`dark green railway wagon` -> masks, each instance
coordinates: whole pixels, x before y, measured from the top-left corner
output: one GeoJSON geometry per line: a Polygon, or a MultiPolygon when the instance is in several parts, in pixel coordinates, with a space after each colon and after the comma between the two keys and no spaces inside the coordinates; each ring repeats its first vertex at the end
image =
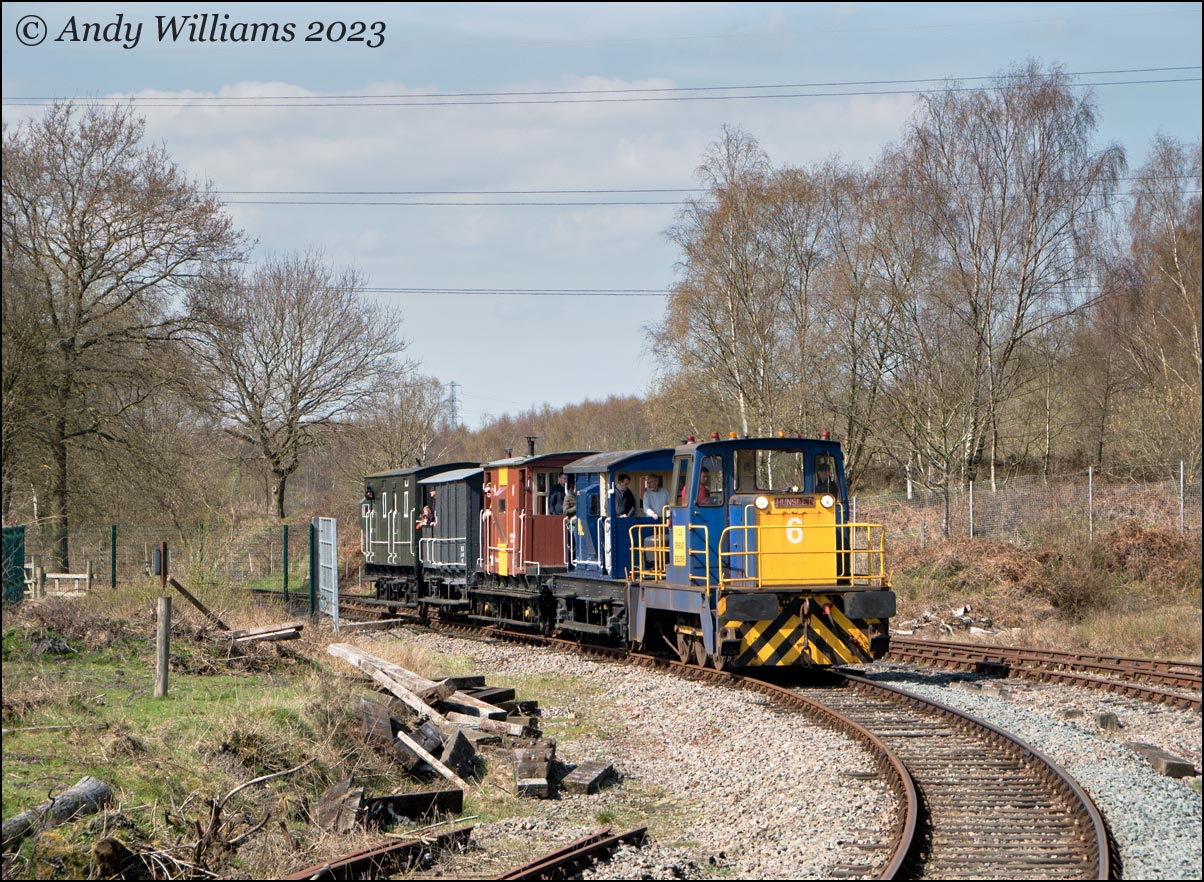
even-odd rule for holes
{"type": "Polygon", "coordinates": [[[424,506],[430,503],[427,492],[418,485],[423,478],[449,469],[475,467],[476,463],[453,463],[382,472],[366,476],[364,495],[361,504],[362,547],[365,559],[365,572],[369,575],[386,575],[412,572],[416,567],[417,543],[416,526],[421,519],[424,506]]]}
{"type": "Polygon", "coordinates": [[[467,584],[480,567],[480,537],[482,502],[483,468],[450,469],[419,481],[429,496],[433,490],[437,517],[435,523],[420,530],[419,552],[425,578],[442,580],[448,584],[467,584]]]}

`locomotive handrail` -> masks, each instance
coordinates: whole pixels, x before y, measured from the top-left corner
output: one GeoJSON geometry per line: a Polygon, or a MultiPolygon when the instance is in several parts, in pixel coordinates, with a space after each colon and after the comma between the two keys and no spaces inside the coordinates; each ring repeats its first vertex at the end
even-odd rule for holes
{"type": "Polygon", "coordinates": [[[464,557],[466,558],[467,536],[457,537],[430,537],[420,538],[418,544],[418,559],[424,566],[439,567],[450,567],[463,565],[457,562],[440,561],[423,557],[423,548],[427,549],[428,553],[433,553],[435,544],[443,544],[460,543],[464,548],[464,557]]]}
{"type": "Polygon", "coordinates": [[[686,568],[688,581],[693,582],[701,580],[703,585],[708,587],[711,583],[710,572],[709,539],[709,530],[706,524],[688,524],[687,529],[687,539],[686,560],[683,564],[686,568]],[[696,576],[690,572],[689,561],[694,554],[702,554],[705,563],[703,577],[696,576]],[[701,531],[703,539],[702,548],[698,549],[692,547],[690,541],[695,531],[701,531]]]}
{"type": "Polygon", "coordinates": [[[632,525],[629,529],[629,540],[631,559],[630,573],[637,581],[663,579],[667,574],[667,565],[669,549],[667,542],[667,526],[663,521],[659,523],[632,525]],[[643,561],[646,554],[651,554],[653,561],[651,567],[643,567],[643,561]],[[646,531],[651,533],[651,544],[645,546],[643,539],[646,531]]]}
{"type": "Polygon", "coordinates": [[[487,508],[482,510],[480,517],[480,534],[479,547],[480,555],[479,559],[480,563],[480,569],[484,570],[489,561],[487,553],[489,549],[487,533],[492,524],[492,512],[487,508]],[[485,523],[489,520],[489,526],[485,523]]]}
{"type": "Polygon", "coordinates": [[[790,548],[779,550],[762,550],[758,535],[763,531],[784,531],[803,528],[786,524],[746,524],[727,527],[721,535],[719,555],[721,564],[719,577],[721,588],[738,587],[759,588],[795,584],[827,585],[832,579],[826,575],[810,578],[793,573],[789,578],[766,579],[760,565],[754,575],[748,575],[750,558],[759,564],[761,558],[770,557],[797,556],[802,559],[845,554],[863,557],[867,564],[866,571],[861,573],[849,573],[847,577],[884,588],[888,582],[888,574],[885,567],[885,529],[881,524],[861,523],[838,523],[831,524],[807,525],[806,530],[832,531],[835,539],[838,531],[848,531],[854,547],[842,548],[834,542],[834,548],[814,549],[790,548]],[[731,536],[739,531],[745,537],[744,549],[739,551],[722,550],[731,547],[731,536]],[[731,576],[731,563],[734,558],[743,558],[744,568],[740,576],[731,576]],[[856,547],[859,530],[866,538],[864,547],[856,547]],[[751,548],[750,538],[756,538],[756,548],[751,548]],[[873,542],[877,530],[877,543],[873,542]]]}

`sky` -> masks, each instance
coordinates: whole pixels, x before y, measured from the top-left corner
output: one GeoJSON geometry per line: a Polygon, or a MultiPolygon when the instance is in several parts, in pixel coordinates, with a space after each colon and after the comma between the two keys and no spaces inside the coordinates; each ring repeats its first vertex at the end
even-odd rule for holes
{"type": "Polygon", "coordinates": [[[650,329],[660,321],[681,254],[665,235],[686,199],[698,197],[696,167],[727,124],[758,139],[775,166],[799,166],[829,159],[868,163],[901,138],[920,91],[957,77],[970,85],[1031,59],[1060,66],[1093,92],[1099,108],[1098,141],[1123,145],[1136,169],[1159,132],[1189,142],[1201,137],[1201,3],[855,3],[737,4],[101,3],[5,3],[3,7],[3,120],[9,124],[44,111],[48,101],[134,98],[152,141],[161,143],[188,174],[220,191],[236,223],[256,242],[251,260],[317,249],[336,267],[352,266],[365,275],[371,295],[400,310],[407,354],[424,373],[456,386],[458,416],[471,428],[487,417],[648,391],[658,369],[650,329]]]}

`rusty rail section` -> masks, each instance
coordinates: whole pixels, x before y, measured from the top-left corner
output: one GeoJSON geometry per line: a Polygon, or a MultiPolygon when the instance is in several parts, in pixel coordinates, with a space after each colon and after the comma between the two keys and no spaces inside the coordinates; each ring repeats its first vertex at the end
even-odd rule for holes
{"type": "Polygon", "coordinates": [[[1098,656],[1080,653],[919,640],[892,636],[890,658],[899,661],[914,662],[1048,682],[1055,682],[1125,695],[1147,701],[1201,711],[1201,665],[1194,663],[1098,656]],[[1157,687],[1148,683],[1164,685],[1195,691],[1196,696],[1157,687]],[[1122,679],[1104,679],[1083,673],[1089,671],[1122,679]]]}
{"type": "Polygon", "coordinates": [[[434,852],[467,847],[473,827],[469,826],[433,837],[422,837],[389,842],[372,848],[350,853],[325,863],[312,866],[283,877],[286,880],[348,880],[368,878],[386,878],[393,874],[409,870],[429,851],[434,852]]]}
{"type": "Polygon", "coordinates": [[[499,880],[555,880],[569,878],[602,859],[609,857],[618,846],[624,843],[641,846],[645,840],[646,828],[638,828],[613,836],[608,828],[544,855],[525,865],[495,877],[499,880]]]}

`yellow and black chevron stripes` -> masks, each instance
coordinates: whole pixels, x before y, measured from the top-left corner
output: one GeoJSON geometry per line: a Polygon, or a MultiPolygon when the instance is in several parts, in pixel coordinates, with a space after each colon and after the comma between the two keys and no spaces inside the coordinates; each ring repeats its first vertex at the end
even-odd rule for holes
{"type": "Polygon", "coordinates": [[[779,597],[778,614],[773,620],[750,622],[731,621],[722,623],[725,627],[736,630],[740,636],[740,648],[733,662],[735,666],[767,666],[812,665],[823,666],[864,663],[872,660],[869,635],[856,623],[845,616],[830,596],[810,595],[806,597],[779,597]]]}

